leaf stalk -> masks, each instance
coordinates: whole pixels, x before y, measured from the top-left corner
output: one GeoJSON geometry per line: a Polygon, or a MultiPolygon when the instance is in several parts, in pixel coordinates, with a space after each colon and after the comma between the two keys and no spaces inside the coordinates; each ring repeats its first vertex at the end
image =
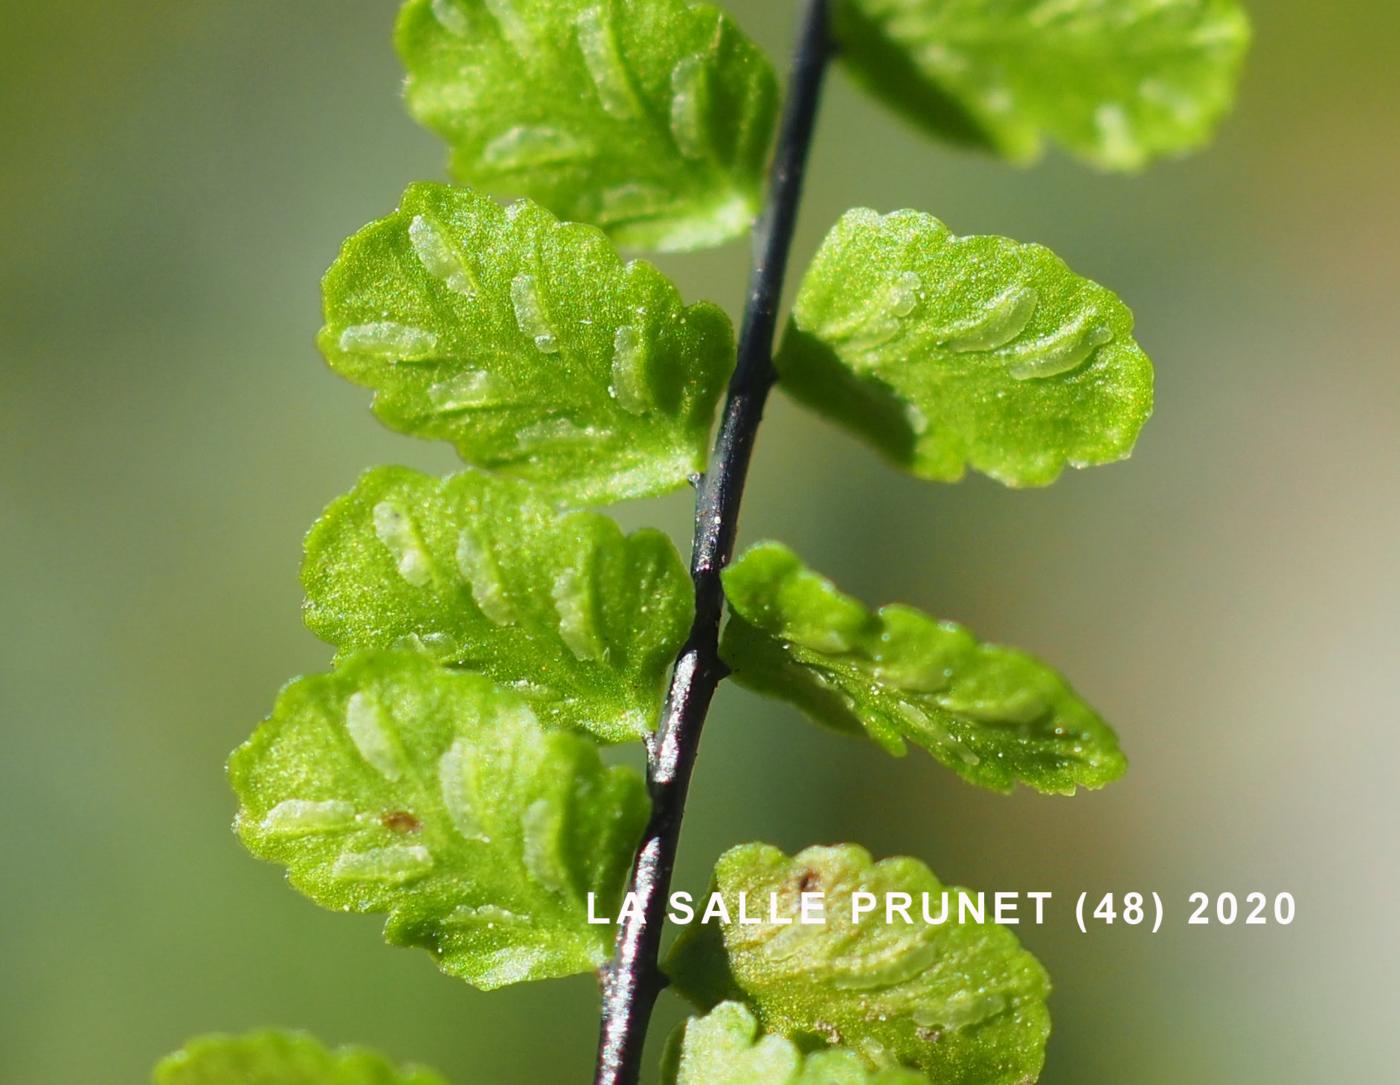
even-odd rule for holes
{"type": "Polygon", "coordinates": [[[829,32],[829,0],[806,0],[764,209],[753,234],[753,256],[737,358],[708,471],[698,483],[691,571],[696,597],[695,616],[688,639],[677,659],[658,730],[648,742],[647,780],[653,809],[637,852],[627,890],[638,904],[620,924],[614,957],[601,971],[603,1003],[594,1085],[636,1085],[646,1036],[656,997],[668,982],[658,963],[668,897],[686,799],[704,724],[715,689],[728,671],[719,656],[718,639],[724,599],[720,573],[733,555],[741,501],[758,427],[775,377],[772,357],[775,328],[822,86],[833,48],[829,32]]]}

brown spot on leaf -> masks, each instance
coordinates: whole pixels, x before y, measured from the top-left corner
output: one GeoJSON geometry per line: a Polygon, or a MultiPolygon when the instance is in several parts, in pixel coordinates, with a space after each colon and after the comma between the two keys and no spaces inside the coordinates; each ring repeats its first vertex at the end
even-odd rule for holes
{"type": "Polygon", "coordinates": [[[815,886],[819,885],[821,878],[818,872],[809,868],[803,872],[798,881],[799,892],[808,892],[815,886]]]}
{"type": "Polygon", "coordinates": [[[923,1042],[931,1045],[937,1043],[941,1038],[943,1029],[937,1028],[920,1027],[916,1029],[916,1035],[923,1042]]]}
{"type": "Polygon", "coordinates": [[[408,811],[399,810],[384,813],[381,817],[381,823],[386,829],[402,835],[419,832],[423,825],[418,818],[408,811]]]}

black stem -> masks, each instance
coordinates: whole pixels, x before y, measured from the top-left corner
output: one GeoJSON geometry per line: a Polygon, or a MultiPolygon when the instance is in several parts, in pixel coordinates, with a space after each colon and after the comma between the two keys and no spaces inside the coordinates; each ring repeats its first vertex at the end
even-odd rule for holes
{"type": "Polygon", "coordinates": [[[648,783],[653,810],[636,856],[628,890],[637,904],[619,928],[614,959],[602,969],[603,1008],[594,1085],[633,1085],[638,1080],[644,1043],[656,998],[668,981],[657,964],[667,901],[687,793],[707,712],[716,687],[727,672],[717,649],[724,596],[719,573],[732,557],[741,500],[756,434],[775,375],[772,359],[774,332],[821,89],[831,52],[827,0],[806,0],[765,208],[754,233],[752,268],[737,357],[708,473],[699,482],[691,566],[696,596],[695,618],[686,645],[677,659],[658,732],[648,744],[648,783]]]}

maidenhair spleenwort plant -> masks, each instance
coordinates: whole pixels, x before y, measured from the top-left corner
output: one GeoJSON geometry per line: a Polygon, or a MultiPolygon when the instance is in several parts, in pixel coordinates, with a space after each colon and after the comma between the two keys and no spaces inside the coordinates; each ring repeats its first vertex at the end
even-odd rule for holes
{"type": "MultiPolygon", "coordinates": [[[[230,764],[240,839],[319,905],[385,915],[388,942],[428,949],[443,970],[481,988],[597,970],[603,989],[597,1085],[634,1083],[654,1002],[668,982],[700,1010],[672,1039],[663,1071],[672,1085],[1020,1085],[1040,1074],[1049,1027],[1046,972],[1004,927],[986,923],[890,924],[852,919],[854,895],[942,893],[944,886],[914,858],[875,859],[856,845],[810,848],[792,857],[762,843],[736,846],[717,862],[713,891],[733,915],[744,896],[776,902],[762,922],[690,925],[658,963],[673,860],[706,710],[724,675],[898,755],[915,744],[974,786],[1068,794],[1115,780],[1126,766],[1110,727],[1049,667],[907,605],[869,610],[773,541],[732,560],[742,489],[765,400],[774,383],[920,478],[954,481],[971,468],[1011,486],[1048,485],[1063,469],[1124,459],[1151,410],[1152,372],[1124,303],[1038,245],[957,234],[924,210],[851,210],[835,224],[805,275],[775,355],[777,309],[823,77],[837,54],[858,82],[936,137],[1026,162],[1049,140],[1099,168],[1126,169],[1201,145],[1229,104],[1249,29],[1235,0],[805,0],[783,114],[771,65],[728,14],[685,0],[407,0],[396,30],[412,113],[447,140],[459,186],[411,185],[396,211],[352,236],[327,275],[321,348],[334,371],[374,391],[373,410],[392,429],[451,442],[468,467],[441,480],[398,467],[372,469],[314,525],[305,545],[306,622],[336,650],[332,672],[294,681],[230,764]],[[620,259],[614,246],[686,250],[740,235],[759,213],[750,288],[737,347],[725,313],[685,301],[653,265],[620,259]],[[624,533],[595,507],[685,486],[698,488],[690,570],[659,531],[624,533]],[[604,765],[601,743],[644,742],[648,773],[604,765]],[[825,924],[787,923],[812,891],[825,894],[825,924]],[[590,923],[590,905],[620,927],[590,923]]],[[[157,1068],[160,1085],[441,1085],[437,1075],[287,1033],[198,1039],[157,1068]]]]}

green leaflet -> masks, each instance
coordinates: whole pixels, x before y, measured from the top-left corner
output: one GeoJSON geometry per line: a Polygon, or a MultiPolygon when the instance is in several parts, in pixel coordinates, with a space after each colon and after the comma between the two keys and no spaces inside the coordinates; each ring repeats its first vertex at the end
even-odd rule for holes
{"type": "Polygon", "coordinates": [[[665,1085],[928,1085],[928,1079],[913,1071],[890,1067],[871,1071],[854,1051],[832,1048],[804,1056],[793,1042],[776,1034],[757,1038],[758,1024],[752,1013],[739,1002],[722,1002],[703,1018],[691,1018],[676,1030],[667,1043],[665,1085]]]}
{"type": "Polygon", "coordinates": [[[755,216],[765,159],[776,120],[777,87],[769,62],[731,19],[712,6],[673,0],[409,0],[400,17],[397,41],[409,74],[406,95],[412,113],[451,144],[453,172],[462,180],[496,193],[529,196],[568,219],[601,225],[622,245],[676,251],[716,244],[745,232],[755,216]]]}
{"type": "Polygon", "coordinates": [[[591,227],[560,222],[540,207],[523,200],[505,209],[483,194],[450,186],[419,184],[409,187],[397,212],[352,236],[323,281],[326,321],[318,343],[335,372],[375,391],[374,411],[391,428],[417,436],[450,440],[465,461],[530,481],[564,503],[590,504],[665,492],[702,470],[715,407],[734,362],[733,332],[725,313],[709,304],[684,307],[673,285],[646,262],[623,263],[603,234],[591,227]]]}
{"type": "Polygon", "coordinates": [[[388,914],[384,935],[390,943],[428,948],[443,970],[486,990],[525,980],[588,972],[608,958],[613,944],[610,927],[587,925],[586,893],[597,892],[600,912],[615,907],[648,809],[642,781],[632,769],[603,767],[595,745],[582,737],[543,729],[523,700],[479,675],[448,670],[413,652],[370,651],[349,657],[331,674],[300,679],[283,690],[271,716],[229,760],[230,780],[242,803],[235,826],[245,845],[257,856],[286,866],[291,884],[319,904],[336,910],[388,914]]]}
{"type": "Polygon", "coordinates": [[[688,631],[694,598],[693,585],[671,541],[658,531],[643,530],[626,537],[611,519],[591,512],[559,513],[524,484],[472,470],[439,480],[399,466],[367,471],[353,491],[334,502],[308,535],[302,577],[308,596],[304,617],[311,630],[344,652],[370,647],[414,647],[437,660],[475,670],[522,694],[546,724],[587,732],[606,742],[626,741],[649,733],[659,716],[667,673],[688,631]]]}
{"type": "Polygon", "coordinates": [[[952,482],[969,466],[1011,486],[1038,486],[1053,482],[1066,464],[1085,467],[1128,457],[1152,406],[1152,365],[1132,337],[1133,315],[1109,290],[1074,274],[1048,249],[995,236],[957,237],[931,215],[905,210],[886,215],[859,208],[845,214],[828,236],[804,279],[776,363],[787,392],[872,443],[886,456],[919,477],[952,482]]]}
{"type": "Polygon", "coordinates": [[[1121,776],[1127,767],[1113,732],[1056,672],[1022,652],[979,642],[963,626],[935,620],[912,608],[891,604],[874,613],[808,568],[787,547],[769,542],[751,548],[722,574],[732,613],[724,631],[721,653],[739,684],[790,702],[816,721],[848,733],[864,733],[894,755],[904,754],[906,740],[922,747],[968,782],[997,791],[1010,791],[1018,780],[1043,792],[1072,794],[1078,786],[1098,788],[1121,776]]]}
{"type": "Polygon", "coordinates": [[[346,1047],[330,1051],[305,1034],[263,1031],[240,1036],[213,1035],[194,1038],[180,1051],[165,1058],[155,1069],[154,1085],[445,1085],[444,1079],[427,1069],[413,1066],[396,1068],[377,1053],[358,1047],[346,1047]]]}
{"type": "Polygon", "coordinates": [[[919,1069],[940,1085],[1015,1085],[1034,1080],[1042,1064],[1050,1020],[1044,1003],[1050,985],[1042,968],[1005,927],[959,921],[957,895],[966,891],[948,887],[951,910],[945,925],[923,923],[920,894],[929,893],[929,914],[938,919],[944,888],[923,863],[904,857],[874,863],[866,850],[853,845],[808,848],[792,858],[767,845],[749,844],[727,851],[717,862],[713,887],[737,919],[740,892],[745,892],[750,916],[765,917],[759,924],[696,924],[686,928],[673,948],[666,970],[681,992],[704,1008],[737,997],[751,1004],[764,1030],[806,1043],[822,1042],[853,1049],[872,1067],[905,1066],[919,1069]],[[768,921],[770,899],[778,916],[797,916],[801,893],[821,894],[825,923],[775,925],[768,921]],[[910,895],[912,923],[886,922],[885,904],[893,893],[910,895]],[[852,893],[873,893],[878,907],[853,921],[852,893]]]}
{"type": "Polygon", "coordinates": [[[1235,0],[912,0],[839,0],[836,11],[842,54],[858,80],[889,105],[938,136],[960,143],[985,146],[1016,162],[1038,158],[1047,135],[1077,157],[1106,169],[1136,170],[1160,155],[1186,152],[1207,143],[1219,118],[1230,108],[1250,34],[1248,20],[1235,0]]]}

